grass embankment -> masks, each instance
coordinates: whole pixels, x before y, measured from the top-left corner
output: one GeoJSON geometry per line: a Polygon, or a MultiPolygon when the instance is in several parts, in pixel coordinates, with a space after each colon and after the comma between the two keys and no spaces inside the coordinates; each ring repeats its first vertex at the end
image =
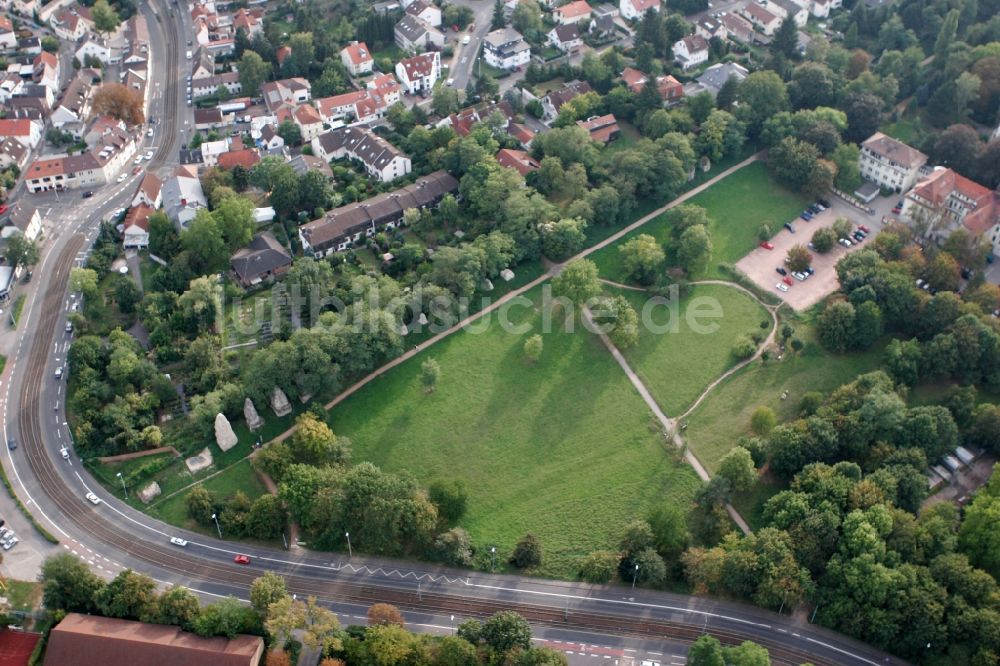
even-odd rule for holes
{"type": "Polygon", "coordinates": [[[544,351],[538,363],[528,363],[523,354],[524,340],[542,328],[538,291],[532,292],[535,308],[518,307],[510,312],[510,320],[529,329],[515,334],[503,331],[494,316],[485,331],[457,333],[366,386],[331,411],[334,432],[352,438],[355,462],[368,460],[392,472],[410,471],[423,486],[438,478],[463,479],[469,490],[468,514],[460,521],[478,545],[494,544],[507,552],[524,533],[534,533],[542,542],[546,558],[538,574],[572,578],[579,557],[616,542],[627,519],[644,515],[653,504],[665,500],[687,504],[699,482],[692,469],[681,462],[631,384],[597,338],[583,331],[544,333],[544,351]],[[442,366],[438,389],[427,395],[420,386],[420,364],[431,356],[442,366]]]}

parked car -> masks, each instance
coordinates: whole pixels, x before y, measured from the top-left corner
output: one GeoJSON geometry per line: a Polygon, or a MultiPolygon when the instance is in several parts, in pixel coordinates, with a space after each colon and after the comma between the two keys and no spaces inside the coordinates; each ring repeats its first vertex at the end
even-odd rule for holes
{"type": "Polygon", "coordinates": [[[870,228],[869,228],[865,225],[862,224],[857,227],[862,231],[867,234],[870,233],[870,228]]]}
{"type": "Polygon", "coordinates": [[[830,203],[828,200],[820,198],[821,199],[817,199],[817,203],[821,205],[825,208],[830,208],[830,203]]]}
{"type": "Polygon", "coordinates": [[[786,284],[779,282],[780,283],[776,283],[775,287],[780,291],[784,292],[788,292],[789,288],[786,284]]]}
{"type": "Polygon", "coordinates": [[[1,215],[7,212],[9,206],[5,203],[1,204],[0,205],[0,215],[1,215]]]}
{"type": "Polygon", "coordinates": [[[795,230],[791,223],[786,223],[782,226],[786,229],[791,233],[795,233],[795,230]]]}
{"type": "Polygon", "coordinates": [[[807,212],[804,211],[804,212],[800,214],[800,218],[806,221],[811,221],[811,220],[813,216],[811,213],[807,212]]]}
{"type": "Polygon", "coordinates": [[[776,272],[783,276],[787,276],[787,271],[784,267],[780,266],[776,267],[776,272]]]}
{"type": "Polygon", "coordinates": [[[462,39],[462,44],[464,45],[468,45],[471,41],[471,36],[469,35],[465,35],[462,39]]]}
{"type": "Polygon", "coordinates": [[[154,155],[154,151],[153,150],[149,150],[143,155],[143,159],[147,160],[152,160],[154,155]]]}
{"type": "Polygon", "coordinates": [[[786,275],[786,276],[782,278],[782,282],[787,285],[791,286],[793,283],[792,278],[786,275]]]}
{"type": "MultiPolygon", "coordinates": [[[[117,183],[120,184],[124,182],[127,178],[129,174],[123,173],[121,174],[120,174],[116,180],[117,183]]],[[[141,157],[140,160],[141,162],[141,157]]]]}
{"type": "Polygon", "coordinates": [[[899,214],[904,204],[904,200],[899,200],[895,206],[893,207],[892,212],[895,214],[899,214]]]}
{"type": "Polygon", "coordinates": [[[760,243],[760,247],[767,250],[773,250],[775,246],[771,243],[767,241],[763,241],[761,242],[760,243]]]}
{"type": "Polygon", "coordinates": [[[807,277],[804,273],[800,272],[795,272],[792,274],[795,279],[799,281],[804,281],[807,277]]]}
{"type": "Polygon", "coordinates": [[[806,276],[807,278],[814,274],[815,273],[815,269],[811,266],[807,266],[804,270],[803,272],[806,276]]]}
{"type": "Polygon", "coordinates": [[[9,550],[20,541],[15,537],[9,541],[3,544],[3,546],[2,546],[4,550],[9,550]]]}
{"type": "Polygon", "coordinates": [[[242,554],[239,554],[234,557],[234,562],[238,564],[245,565],[250,565],[250,556],[242,554]]]}
{"type": "Polygon", "coordinates": [[[853,244],[848,239],[842,238],[838,241],[842,246],[847,247],[851,247],[853,244]]]}
{"type": "Polygon", "coordinates": [[[858,243],[862,242],[865,238],[866,237],[864,233],[859,230],[856,230],[852,235],[852,236],[858,243]]]}

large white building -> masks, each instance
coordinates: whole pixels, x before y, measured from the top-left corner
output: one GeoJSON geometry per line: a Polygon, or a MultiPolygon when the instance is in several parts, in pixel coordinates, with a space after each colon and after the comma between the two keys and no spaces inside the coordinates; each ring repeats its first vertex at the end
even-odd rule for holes
{"type": "Polygon", "coordinates": [[[531,56],[530,46],[524,41],[521,34],[512,28],[506,27],[489,33],[485,36],[483,44],[483,56],[488,65],[498,68],[508,70],[527,65],[531,56]]]}
{"type": "Polygon", "coordinates": [[[433,51],[402,60],[395,67],[396,75],[405,93],[413,95],[430,93],[441,74],[440,52],[433,51]]]}
{"type": "Polygon", "coordinates": [[[968,233],[989,243],[994,254],[1000,256],[1000,192],[994,191],[956,173],[950,169],[938,167],[927,177],[914,186],[906,195],[902,212],[904,218],[915,220],[921,218],[928,224],[926,235],[940,243],[955,231],[963,227],[968,233]]]}
{"type": "Polygon", "coordinates": [[[860,175],[865,179],[874,183],[880,187],[899,192],[906,192],[916,183],[920,170],[927,164],[927,156],[921,152],[880,132],[876,133],[862,143],[859,158],[860,175]]]}

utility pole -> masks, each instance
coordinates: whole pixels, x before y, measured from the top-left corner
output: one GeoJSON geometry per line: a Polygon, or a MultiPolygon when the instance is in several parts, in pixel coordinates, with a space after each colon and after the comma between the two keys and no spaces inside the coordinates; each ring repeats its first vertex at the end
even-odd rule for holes
{"type": "Polygon", "coordinates": [[[345,536],[347,540],[347,544],[349,549],[349,558],[352,558],[353,556],[352,548],[350,539],[349,532],[345,532],[345,536]]]}
{"type": "Polygon", "coordinates": [[[219,538],[222,539],[221,526],[220,528],[219,523],[217,518],[217,514],[213,513],[212,515],[212,519],[213,519],[217,527],[218,535],[219,533],[219,538]]]}
{"type": "Polygon", "coordinates": [[[120,471],[116,475],[121,481],[123,486],[124,496],[126,500],[128,499],[127,490],[123,475],[120,471]]]}

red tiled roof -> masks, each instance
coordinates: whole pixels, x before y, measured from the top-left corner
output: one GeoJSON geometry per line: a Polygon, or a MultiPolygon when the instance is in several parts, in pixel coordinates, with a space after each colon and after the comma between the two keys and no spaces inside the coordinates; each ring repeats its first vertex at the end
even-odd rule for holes
{"type": "Polygon", "coordinates": [[[365,42],[358,42],[347,45],[342,51],[347,53],[350,60],[354,65],[359,65],[373,60],[371,53],[365,42]]]}
{"type": "Polygon", "coordinates": [[[584,121],[577,121],[577,125],[588,131],[592,140],[597,141],[602,143],[606,143],[612,139],[614,135],[621,131],[613,114],[608,114],[603,116],[594,117],[584,121]]]}
{"type": "Polygon", "coordinates": [[[626,67],[622,72],[621,77],[631,92],[636,93],[641,91],[648,79],[642,72],[631,67],[626,67]]]}
{"type": "Polygon", "coordinates": [[[659,0],[631,0],[631,3],[634,9],[639,13],[644,14],[648,9],[659,6],[659,0]]]}
{"type": "Polygon", "coordinates": [[[502,166],[515,169],[523,176],[540,168],[540,164],[535,160],[525,151],[512,149],[501,149],[496,155],[497,162],[502,166]]]}
{"type": "Polygon", "coordinates": [[[575,0],[553,10],[553,13],[559,15],[565,19],[576,19],[592,12],[591,6],[584,0],[575,0]]]}
{"type": "Polygon", "coordinates": [[[0,119],[0,136],[17,136],[21,137],[30,136],[31,132],[31,120],[27,119],[0,119]]]}
{"type": "Polygon", "coordinates": [[[146,204],[140,204],[129,209],[123,223],[126,230],[132,226],[136,226],[147,232],[149,231],[149,218],[155,210],[146,204]]]}
{"type": "Polygon", "coordinates": [[[27,666],[37,643],[41,638],[41,634],[7,630],[0,631],[0,666],[27,666]]]}
{"type": "Polygon", "coordinates": [[[236,166],[241,166],[247,169],[251,168],[260,161],[259,155],[255,149],[245,149],[221,153],[218,157],[218,167],[225,169],[231,169],[236,166]]]}
{"type": "Polygon", "coordinates": [[[287,57],[292,54],[292,48],[286,45],[279,48],[276,53],[275,57],[279,65],[282,65],[287,57]]]}

